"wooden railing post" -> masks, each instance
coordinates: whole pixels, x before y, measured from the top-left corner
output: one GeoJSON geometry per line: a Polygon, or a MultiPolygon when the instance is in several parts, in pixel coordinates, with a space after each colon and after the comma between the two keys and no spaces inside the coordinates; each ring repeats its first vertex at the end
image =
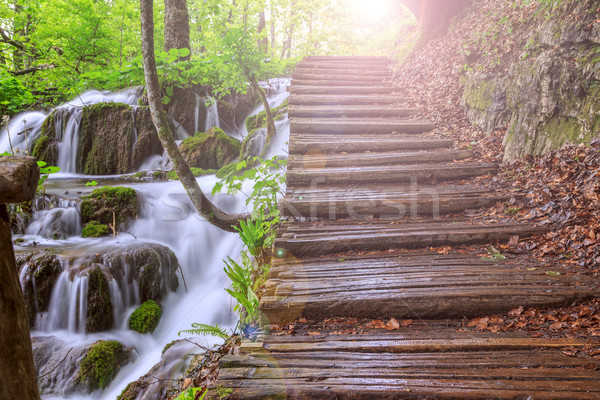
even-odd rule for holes
{"type": "Polygon", "coordinates": [[[35,194],[40,174],[35,158],[31,157],[18,157],[0,156],[0,163],[0,399],[30,399],[35,400],[40,398],[34,366],[30,333],[23,292],[20,285],[13,247],[10,222],[6,204],[32,200],[35,194]]]}

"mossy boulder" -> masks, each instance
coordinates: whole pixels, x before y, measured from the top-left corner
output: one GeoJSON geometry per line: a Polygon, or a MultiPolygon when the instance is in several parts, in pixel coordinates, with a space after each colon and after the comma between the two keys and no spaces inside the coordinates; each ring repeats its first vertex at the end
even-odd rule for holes
{"type": "Polygon", "coordinates": [[[107,236],[110,234],[110,229],[106,224],[102,224],[97,221],[93,220],[84,226],[82,230],[81,237],[86,238],[91,238],[107,236]]]}
{"type": "Polygon", "coordinates": [[[128,322],[129,329],[133,330],[139,333],[152,333],[158,325],[161,316],[162,310],[159,304],[152,300],[148,300],[141,304],[131,315],[128,322]]]}
{"type": "Polygon", "coordinates": [[[86,324],[86,328],[87,332],[96,332],[105,331],[111,328],[113,324],[113,311],[108,281],[100,266],[95,266],[89,271],[88,292],[88,306],[86,324]]]}
{"type": "Polygon", "coordinates": [[[231,132],[236,130],[235,118],[235,114],[232,104],[225,100],[221,99],[217,101],[217,110],[218,108],[220,126],[226,129],[231,132]]]}
{"type": "Polygon", "coordinates": [[[120,343],[116,341],[99,341],[89,348],[86,354],[81,361],[77,378],[78,382],[86,386],[89,392],[99,389],[103,389],[107,387],[114,378],[122,366],[130,359],[131,351],[127,349],[120,343]]]}
{"type": "MultiPolygon", "coordinates": [[[[136,190],[126,187],[107,187],[95,188],[89,195],[82,197],[81,208],[82,223],[87,224],[94,220],[98,224],[108,225],[113,224],[113,212],[117,228],[121,228],[127,225],[128,222],[138,217],[139,213],[139,205],[136,190]]],[[[95,227],[94,230],[90,229],[90,233],[97,232],[100,227],[95,227]]]]}
{"type": "Polygon", "coordinates": [[[17,255],[17,268],[23,273],[22,269],[26,268],[21,283],[25,300],[27,314],[30,326],[34,326],[37,313],[48,311],[48,307],[51,299],[52,291],[57,280],[62,271],[62,266],[56,254],[51,251],[46,251],[21,255],[17,255]]]}
{"type": "MultiPolygon", "coordinates": [[[[262,111],[257,114],[248,117],[245,122],[247,130],[250,133],[257,129],[266,127],[266,111],[262,111]]],[[[287,113],[288,107],[288,100],[286,99],[282,104],[276,107],[271,108],[271,112],[275,120],[279,119],[283,114],[287,113]]]]}
{"type": "Polygon", "coordinates": [[[77,171],[85,174],[96,175],[121,174],[131,172],[138,168],[147,157],[156,154],[162,154],[162,148],[152,121],[149,109],[145,107],[134,107],[121,103],[99,103],[82,108],[82,113],[77,162],[77,171]]]}
{"type": "Polygon", "coordinates": [[[197,133],[192,137],[184,140],[179,147],[182,154],[190,166],[207,170],[210,169],[216,170],[229,163],[238,157],[240,153],[241,145],[237,140],[226,135],[223,130],[216,128],[212,128],[207,132],[201,132],[197,133]]]}

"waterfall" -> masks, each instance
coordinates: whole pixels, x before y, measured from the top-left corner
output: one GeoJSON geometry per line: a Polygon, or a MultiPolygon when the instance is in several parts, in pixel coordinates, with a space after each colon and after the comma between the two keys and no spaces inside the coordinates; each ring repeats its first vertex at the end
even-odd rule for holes
{"type": "Polygon", "coordinates": [[[198,132],[199,132],[200,114],[200,109],[203,105],[204,98],[196,94],[195,100],[196,99],[195,105],[194,118],[194,134],[198,132]]]}
{"type": "Polygon", "coordinates": [[[10,152],[11,150],[10,144],[12,143],[13,148],[22,151],[31,151],[33,143],[39,134],[43,120],[47,117],[46,113],[39,111],[21,113],[12,118],[6,127],[2,128],[0,132],[0,154],[6,151],[10,152]]]}
{"type": "Polygon", "coordinates": [[[76,173],[77,154],[79,143],[79,131],[82,113],[82,109],[78,107],[68,108],[66,114],[68,115],[65,123],[63,118],[60,118],[57,122],[57,135],[60,139],[58,153],[57,166],[61,168],[61,172],[70,173],[76,173]],[[62,130],[58,130],[59,126],[59,122],[62,130]]]}
{"type": "Polygon", "coordinates": [[[205,101],[207,105],[206,112],[207,110],[204,131],[207,132],[211,128],[215,127],[220,128],[219,115],[218,110],[218,106],[217,102],[214,98],[208,97],[205,101]]]}
{"type": "MultiPolygon", "coordinates": [[[[223,258],[238,257],[243,245],[237,234],[227,233],[211,225],[198,215],[179,181],[125,184],[119,177],[98,177],[99,184],[124,184],[136,189],[140,203],[140,217],[116,237],[80,238],[79,200],[67,199],[64,191],[74,194],[91,190],[82,185],[90,178],[79,175],[63,176],[50,176],[46,197],[36,200],[33,217],[25,235],[14,237],[23,241],[16,244],[16,252],[25,253],[48,247],[60,260],[60,267],[54,276],[55,283],[46,298],[47,311],[40,312],[35,298],[36,325],[33,330],[34,338],[53,336],[65,342],[66,348],[102,340],[116,340],[135,349],[137,356],[135,361],[123,367],[113,382],[101,393],[78,395],[78,399],[115,399],[127,384],[145,374],[160,361],[162,366],[155,375],[168,379],[183,363],[187,354],[197,349],[195,345],[173,346],[161,359],[163,346],[179,338],[178,332],[188,328],[195,322],[221,325],[228,329],[235,327],[236,317],[231,308],[233,302],[224,289],[230,283],[223,270],[223,258]],[[178,261],[186,281],[186,291],[178,268],[179,288],[166,293],[159,301],[163,311],[160,323],[153,334],[142,335],[127,329],[127,318],[145,297],[140,285],[140,272],[154,253],[161,264],[160,274],[163,282],[167,281],[174,262],[178,261]],[[89,292],[93,284],[88,272],[99,265],[102,269],[108,288],[112,318],[111,330],[95,333],[85,332],[88,307],[93,307],[93,301],[88,304],[89,292]]],[[[77,110],[92,102],[113,100],[135,103],[140,92],[133,90],[126,95],[95,91],[87,92],[57,110],[57,133],[64,142],[69,134],[67,127],[77,110]]],[[[245,196],[241,193],[235,196],[222,194],[208,197],[218,206],[230,212],[242,212],[245,208],[245,196]]],[[[286,154],[281,149],[289,133],[289,123],[285,119],[276,122],[278,133],[269,151],[282,157],[286,154]]],[[[197,178],[202,190],[209,195],[218,178],[211,175],[197,178]]],[[[207,109],[207,120],[213,120],[212,126],[219,126],[217,103],[213,102],[207,109]]],[[[53,399],[65,399],[61,388],[69,385],[62,381],[46,383],[56,389],[53,399]]],[[[283,101],[287,93],[278,92],[280,86],[269,95],[269,101],[283,101]]],[[[203,346],[219,343],[218,339],[207,337],[199,339],[203,346]]],[[[60,368],[73,369],[75,361],[68,358],[60,368]]],[[[131,119],[140,123],[140,115],[133,109],[131,119]]],[[[196,106],[205,108],[206,100],[201,97],[196,106]]],[[[243,192],[251,192],[250,182],[244,184],[243,192]]],[[[20,271],[23,280],[27,275],[27,266],[20,271]]],[[[40,279],[28,283],[41,288],[40,279]]],[[[39,112],[40,126],[45,114],[39,112]]],[[[202,124],[199,117],[194,125],[202,124]]],[[[154,162],[158,162],[161,156],[156,156],[154,162]]],[[[149,391],[148,400],[154,400],[149,391]]]]}

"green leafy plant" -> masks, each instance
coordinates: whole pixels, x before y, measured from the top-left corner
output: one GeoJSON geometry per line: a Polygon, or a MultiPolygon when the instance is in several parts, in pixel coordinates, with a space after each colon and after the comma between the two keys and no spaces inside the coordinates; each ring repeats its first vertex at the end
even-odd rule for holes
{"type": "Polygon", "coordinates": [[[204,324],[200,323],[192,323],[192,329],[184,330],[178,332],[179,337],[183,334],[192,335],[208,335],[221,338],[226,340],[229,336],[225,329],[221,327],[217,324],[213,325],[204,324]]]}
{"type": "Polygon", "coordinates": [[[484,256],[483,259],[487,261],[501,261],[506,259],[506,257],[499,252],[495,247],[491,246],[486,252],[490,255],[488,256],[484,256]]]}
{"type": "MultiPolygon", "coordinates": [[[[182,392],[175,400],[195,400],[195,397],[198,392],[202,391],[202,388],[189,388],[182,392]]],[[[203,400],[208,392],[204,392],[199,398],[198,400],[203,400]]]]}
{"type": "Polygon", "coordinates": [[[98,185],[98,182],[96,181],[88,181],[87,183],[86,181],[86,186],[89,186],[94,187],[98,185]]]}
{"type": "Polygon", "coordinates": [[[236,262],[230,257],[225,261],[226,267],[224,268],[225,272],[232,282],[230,289],[225,289],[237,302],[234,309],[240,317],[241,324],[251,324],[257,320],[259,309],[259,299],[254,290],[254,281],[253,279],[254,265],[247,252],[243,251],[241,255],[242,259],[241,265],[236,262]]]}
{"type": "Polygon", "coordinates": [[[40,169],[40,177],[38,183],[38,192],[44,195],[46,190],[48,175],[59,172],[61,168],[54,166],[48,166],[46,162],[42,161],[37,161],[37,164],[40,169]]]}

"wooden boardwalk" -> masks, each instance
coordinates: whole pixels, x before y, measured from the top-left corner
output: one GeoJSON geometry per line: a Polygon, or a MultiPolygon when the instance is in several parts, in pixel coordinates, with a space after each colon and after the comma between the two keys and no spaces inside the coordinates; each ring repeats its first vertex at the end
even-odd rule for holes
{"type": "Polygon", "coordinates": [[[490,206],[506,198],[468,184],[469,178],[496,173],[498,165],[474,162],[470,151],[452,149],[452,141],[432,135],[433,123],[412,118],[416,110],[403,104],[401,90],[391,85],[387,59],[374,57],[308,57],[297,66],[289,92],[291,127],[287,193],[281,204],[282,213],[292,221],[281,226],[275,246],[276,257],[260,308],[272,324],[294,324],[290,334],[265,334],[254,342],[245,342],[237,354],[223,357],[218,380],[212,384],[209,398],[226,392],[235,399],[600,399],[600,360],[567,356],[564,348],[581,348],[598,342],[574,339],[533,338],[525,333],[485,333],[460,330],[460,318],[503,312],[519,307],[559,305],[599,294],[598,288],[556,266],[557,275],[547,275],[542,269],[526,268],[524,258],[513,257],[493,261],[451,250],[446,255],[430,251],[430,247],[507,242],[513,237],[525,238],[544,232],[537,226],[480,223],[457,217],[462,211],[490,206]],[[414,320],[391,331],[367,328],[353,333],[331,329],[327,322],[337,318],[414,320]]]}

